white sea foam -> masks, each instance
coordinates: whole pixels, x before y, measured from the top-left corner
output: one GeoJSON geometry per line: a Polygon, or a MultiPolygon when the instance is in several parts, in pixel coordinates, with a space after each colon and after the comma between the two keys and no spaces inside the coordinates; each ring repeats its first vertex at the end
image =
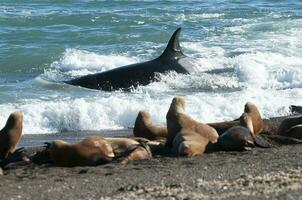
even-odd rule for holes
{"type": "MultiPolygon", "coordinates": [[[[73,131],[84,130],[117,129],[130,127],[134,125],[135,118],[139,110],[146,110],[150,112],[155,122],[165,124],[165,116],[173,97],[177,95],[182,95],[181,92],[167,93],[165,95],[151,94],[147,92],[129,94],[125,93],[114,93],[107,98],[98,94],[94,97],[73,99],[68,98],[52,101],[34,100],[30,100],[14,105],[10,104],[0,105],[1,114],[0,115],[0,125],[3,126],[9,114],[14,111],[18,110],[24,112],[24,134],[48,133],[75,130],[73,131]]],[[[285,115],[289,113],[288,105],[295,104],[301,105],[302,92],[297,89],[287,90],[282,92],[278,91],[272,91],[270,92],[260,89],[251,88],[243,91],[224,93],[197,92],[190,94],[184,95],[187,103],[187,112],[196,119],[205,122],[209,122],[234,119],[242,113],[244,103],[248,101],[256,102],[265,117],[285,115]]]]}
{"type": "Polygon", "coordinates": [[[58,70],[63,71],[67,73],[72,76],[78,76],[85,75],[93,73],[105,71],[111,69],[125,65],[134,63],[138,62],[138,58],[111,54],[112,55],[101,55],[91,52],[83,50],[73,49],[66,49],[61,59],[51,64],[51,67],[58,70]]]}

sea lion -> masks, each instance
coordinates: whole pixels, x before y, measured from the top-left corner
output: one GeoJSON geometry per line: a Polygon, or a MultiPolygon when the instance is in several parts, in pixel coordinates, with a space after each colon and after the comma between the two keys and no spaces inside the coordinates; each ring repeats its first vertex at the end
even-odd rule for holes
{"type": "Polygon", "coordinates": [[[105,137],[106,141],[110,144],[113,150],[114,155],[115,155],[114,159],[116,160],[120,160],[123,164],[130,162],[128,161],[141,160],[147,160],[152,158],[152,154],[150,148],[146,145],[144,143],[140,143],[134,140],[129,138],[113,137],[105,137]]]}
{"type": "Polygon", "coordinates": [[[302,124],[294,126],[292,126],[292,127],[281,134],[283,136],[289,137],[297,139],[302,140],[302,124]]]}
{"type": "Polygon", "coordinates": [[[185,112],[185,102],[183,97],[175,97],[173,99],[166,117],[167,121],[168,134],[166,143],[166,147],[171,148],[173,153],[177,153],[177,155],[181,155],[192,156],[199,155],[203,154],[206,146],[209,142],[216,143],[219,136],[215,129],[205,124],[196,121],[189,116],[185,112]]]}
{"type": "Polygon", "coordinates": [[[251,133],[246,127],[240,126],[234,126],[236,127],[232,127],[225,132],[221,135],[220,136],[218,140],[219,145],[221,146],[223,150],[236,151],[248,150],[249,149],[252,147],[255,147],[254,141],[251,135],[251,133]]]}
{"type": "Polygon", "coordinates": [[[185,115],[185,102],[183,97],[176,97],[174,98],[173,98],[172,102],[166,116],[167,128],[168,132],[166,144],[167,147],[172,147],[173,140],[177,133],[180,132],[180,131],[182,127],[179,119],[181,114],[185,115]]]}
{"type": "Polygon", "coordinates": [[[53,161],[55,165],[64,167],[87,166],[93,166],[110,162],[114,156],[113,150],[110,144],[103,137],[97,136],[91,136],[77,143],[72,144],[61,140],[55,140],[49,145],[48,149],[51,160],[53,161]]]}
{"type": "MultiPolygon", "coordinates": [[[[302,115],[298,115],[300,116],[291,116],[283,120],[280,125],[277,132],[278,135],[286,136],[288,135],[288,131],[292,128],[296,126],[301,124],[302,126],[302,115]]],[[[298,128],[297,127],[295,132],[300,129],[298,128]]]]}
{"type": "Polygon", "coordinates": [[[153,124],[151,117],[151,116],[148,112],[144,111],[140,111],[136,119],[134,128],[133,132],[135,137],[141,137],[146,138],[150,140],[154,140],[167,137],[167,128],[168,127],[155,124],[153,124]]]}
{"type": "Polygon", "coordinates": [[[253,133],[257,135],[259,135],[263,130],[263,121],[259,111],[257,107],[254,103],[250,102],[248,102],[245,104],[244,113],[242,114],[246,115],[244,114],[248,115],[251,119],[252,124],[253,128],[253,133]]]}
{"type": "Polygon", "coordinates": [[[21,112],[14,112],[12,113],[11,113],[4,127],[0,132],[0,159],[2,160],[8,157],[9,154],[13,154],[17,145],[20,140],[22,135],[23,123],[23,113],[21,112]]]}
{"type": "Polygon", "coordinates": [[[258,136],[254,134],[254,129],[252,116],[246,113],[244,113],[240,118],[240,126],[235,126],[230,128],[225,132],[221,135],[219,137],[218,142],[222,149],[232,151],[238,151],[247,150],[253,147],[258,146],[258,147],[267,148],[271,146],[270,144],[262,139],[258,136]]]}
{"type": "Polygon", "coordinates": [[[173,140],[172,151],[175,155],[185,156],[189,156],[189,157],[201,155],[203,154],[209,141],[209,139],[196,132],[188,130],[183,130],[177,134],[173,140]]]}
{"type": "Polygon", "coordinates": [[[208,123],[206,124],[214,128],[220,135],[226,131],[230,128],[236,126],[240,126],[241,124],[240,119],[245,116],[249,116],[252,120],[252,122],[253,130],[254,134],[259,135],[263,130],[263,121],[261,117],[260,113],[256,105],[250,102],[247,102],[244,107],[244,111],[242,115],[239,118],[232,121],[220,122],[212,123],[208,123]]]}

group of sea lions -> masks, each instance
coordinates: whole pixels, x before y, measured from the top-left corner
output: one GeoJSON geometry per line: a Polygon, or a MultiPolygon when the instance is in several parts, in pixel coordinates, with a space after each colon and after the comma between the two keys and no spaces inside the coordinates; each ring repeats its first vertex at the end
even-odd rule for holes
{"type": "MultiPolygon", "coordinates": [[[[186,113],[185,106],[185,101],[183,97],[174,97],[166,116],[166,126],[153,123],[150,114],[144,111],[140,111],[136,119],[133,131],[134,137],[111,137],[91,136],[77,143],[71,143],[61,140],[55,140],[51,143],[47,143],[43,149],[31,155],[27,155],[22,148],[15,149],[22,136],[23,120],[23,114],[20,112],[15,112],[10,115],[4,127],[0,132],[0,167],[4,167],[10,163],[18,161],[33,162],[38,164],[51,163],[57,166],[67,167],[84,166],[93,166],[113,162],[117,162],[126,163],[130,161],[151,159],[153,155],[160,154],[160,155],[189,156],[189,157],[201,155],[212,145],[218,146],[220,150],[240,151],[249,149],[256,146],[265,148],[272,147],[269,142],[259,136],[263,132],[264,126],[262,118],[256,105],[250,102],[245,104],[244,111],[240,117],[232,121],[213,123],[202,123],[195,120],[186,113]]],[[[279,127],[277,135],[289,138],[302,139],[302,115],[298,116],[290,116],[283,120],[279,127]]]]}

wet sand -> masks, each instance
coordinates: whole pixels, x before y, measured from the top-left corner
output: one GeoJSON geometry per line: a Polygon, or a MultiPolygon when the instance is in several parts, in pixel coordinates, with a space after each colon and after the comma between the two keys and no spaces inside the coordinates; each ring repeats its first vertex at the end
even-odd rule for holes
{"type": "MultiPolygon", "coordinates": [[[[109,164],[93,167],[62,168],[49,165],[40,165],[19,163],[10,165],[8,169],[4,171],[4,175],[0,177],[0,187],[1,199],[118,199],[302,199],[302,143],[293,145],[276,145],[270,149],[255,148],[251,151],[239,152],[227,152],[221,151],[205,154],[201,157],[188,158],[178,157],[165,157],[157,156],[151,160],[133,162],[125,165],[121,164],[109,164]]],[[[276,118],[266,121],[266,130],[275,130],[282,118],[276,118]]],[[[27,135],[22,140],[26,141],[27,135]]]]}

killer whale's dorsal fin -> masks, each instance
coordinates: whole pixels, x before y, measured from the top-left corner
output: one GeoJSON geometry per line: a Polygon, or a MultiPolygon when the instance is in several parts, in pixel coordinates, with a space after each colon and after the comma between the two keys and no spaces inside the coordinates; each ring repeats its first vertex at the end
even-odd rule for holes
{"type": "Polygon", "coordinates": [[[166,48],[160,57],[160,58],[170,56],[185,56],[182,52],[179,43],[179,37],[181,30],[181,28],[178,28],[173,34],[170,39],[166,48]]]}

